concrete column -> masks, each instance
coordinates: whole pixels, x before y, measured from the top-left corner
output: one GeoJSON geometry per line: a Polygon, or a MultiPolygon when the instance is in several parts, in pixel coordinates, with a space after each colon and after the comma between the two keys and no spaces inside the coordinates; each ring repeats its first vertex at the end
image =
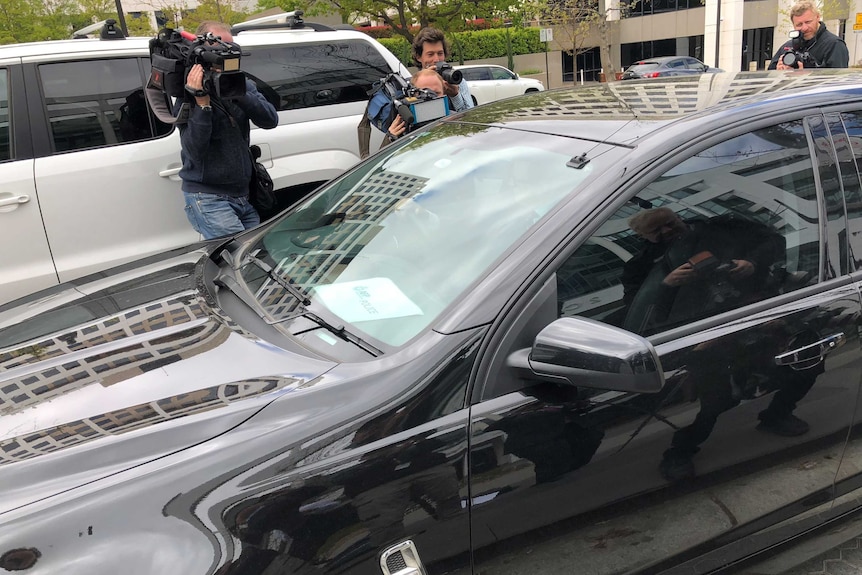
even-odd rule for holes
{"type": "Polygon", "coordinates": [[[730,72],[741,70],[744,4],[743,0],[706,0],[704,20],[704,62],[711,66],[715,66],[730,72]],[[718,43],[718,57],[716,60],[716,47],[718,43]],[[718,33],[718,42],[715,40],[718,33]]]}
{"type": "Polygon", "coordinates": [[[717,57],[716,51],[717,45],[716,40],[716,36],[719,32],[720,28],[718,24],[719,12],[719,0],[706,0],[705,4],[704,23],[704,56],[703,61],[710,66],[720,67],[717,57]]]}

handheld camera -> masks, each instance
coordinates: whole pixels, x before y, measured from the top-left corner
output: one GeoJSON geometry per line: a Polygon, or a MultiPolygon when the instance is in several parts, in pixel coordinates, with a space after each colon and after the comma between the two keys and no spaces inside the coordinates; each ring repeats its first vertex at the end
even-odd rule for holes
{"type": "Polygon", "coordinates": [[[220,99],[234,99],[242,97],[245,93],[245,76],[240,69],[241,51],[237,45],[225,42],[211,33],[197,36],[187,32],[181,32],[165,27],[149,43],[150,56],[152,68],[148,86],[160,89],[169,96],[177,98],[184,96],[187,74],[195,64],[200,64],[204,71],[203,90],[192,95],[199,96],[209,94],[220,99]]]}
{"type": "Polygon", "coordinates": [[[781,62],[785,65],[792,68],[799,68],[800,62],[806,68],[810,68],[819,67],[818,63],[812,58],[807,50],[803,48],[804,39],[800,30],[791,30],[788,35],[792,41],[791,47],[786,49],[785,53],[781,57],[781,62]]]}
{"type": "Polygon", "coordinates": [[[435,64],[436,71],[440,74],[444,81],[450,84],[460,84],[463,78],[462,72],[453,68],[449,63],[441,61],[435,64]]]}

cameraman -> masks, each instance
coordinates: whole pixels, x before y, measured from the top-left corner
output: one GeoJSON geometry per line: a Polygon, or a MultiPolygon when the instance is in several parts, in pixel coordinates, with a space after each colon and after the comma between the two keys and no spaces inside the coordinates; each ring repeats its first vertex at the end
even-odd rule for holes
{"type": "MultiPolygon", "coordinates": [[[[443,32],[435,28],[427,27],[420,30],[414,38],[413,43],[413,57],[420,69],[435,68],[438,62],[445,62],[449,51],[443,32]]],[[[473,101],[466,80],[462,80],[460,84],[451,84],[444,81],[444,91],[450,102],[450,109],[459,112],[473,107],[473,101]]]]}
{"type": "MultiPolygon", "coordinates": [[[[208,93],[212,87],[211,82],[205,82],[205,72],[200,64],[195,64],[188,73],[185,86],[192,104],[187,124],[180,124],[182,169],[179,173],[186,203],[185,212],[191,224],[206,240],[242,231],[260,224],[260,216],[249,202],[249,187],[253,168],[249,150],[250,138],[250,120],[261,128],[270,129],[279,125],[276,108],[262,96],[251,81],[245,79],[246,91],[243,97],[232,100],[221,100],[208,93]]],[[[205,21],[199,25],[196,34],[201,35],[212,33],[226,43],[233,43],[229,25],[214,21],[205,21]]],[[[213,72],[221,72],[213,66],[213,72]]]]}
{"type": "Polygon", "coordinates": [[[777,50],[768,68],[770,70],[780,70],[810,68],[846,68],[849,64],[849,54],[845,42],[829,31],[820,19],[820,14],[815,4],[809,0],[803,0],[793,5],[790,12],[790,16],[794,29],[800,32],[800,38],[788,40],[777,50]],[[789,53],[794,53],[802,56],[797,66],[788,66],[782,60],[783,56],[789,53]]]}
{"type": "MultiPolygon", "coordinates": [[[[421,89],[427,89],[437,94],[438,98],[445,95],[444,87],[445,83],[441,76],[433,69],[427,68],[420,70],[412,76],[410,83],[416,88],[421,89]]],[[[393,142],[405,134],[408,130],[408,126],[402,117],[396,113],[392,122],[389,126],[386,136],[387,142],[393,142]]]]}

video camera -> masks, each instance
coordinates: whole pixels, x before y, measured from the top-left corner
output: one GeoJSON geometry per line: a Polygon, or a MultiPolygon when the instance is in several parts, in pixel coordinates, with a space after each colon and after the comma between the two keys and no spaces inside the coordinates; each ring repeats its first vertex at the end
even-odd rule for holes
{"type": "Polygon", "coordinates": [[[200,64],[204,71],[203,89],[191,95],[198,96],[209,94],[219,99],[234,99],[242,97],[245,93],[245,76],[240,69],[241,51],[237,45],[225,42],[211,33],[197,36],[188,32],[181,32],[165,27],[148,43],[152,68],[148,86],[155,87],[172,97],[179,98],[184,95],[187,75],[195,64],[200,64]]]}
{"type": "Polygon", "coordinates": [[[804,39],[800,30],[792,30],[788,34],[792,41],[791,47],[781,56],[781,62],[785,65],[792,68],[798,68],[800,63],[806,68],[816,68],[820,65],[812,58],[807,50],[803,48],[804,39]]]}
{"type": "MultiPolygon", "coordinates": [[[[417,88],[411,84],[399,74],[394,73],[389,75],[383,80],[381,89],[392,104],[407,126],[408,131],[418,128],[434,120],[449,115],[448,98],[438,96],[435,92],[426,88],[417,88]]],[[[387,131],[379,126],[382,131],[387,131]]]]}

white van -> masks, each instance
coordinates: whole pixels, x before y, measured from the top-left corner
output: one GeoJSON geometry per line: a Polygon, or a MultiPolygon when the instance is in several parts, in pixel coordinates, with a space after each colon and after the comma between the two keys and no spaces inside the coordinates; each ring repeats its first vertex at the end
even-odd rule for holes
{"type": "MultiPolygon", "coordinates": [[[[148,37],[111,40],[85,39],[0,46],[0,243],[0,303],[63,282],[137,258],[200,240],[185,217],[179,179],[180,145],[178,130],[157,120],[144,102],[143,87],[150,73],[148,37]]],[[[357,129],[372,84],[393,71],[409,74],[395,56],[375,40],[359,32],[293,22],[293,28],[236,31],[234,38],[244,51],[240,64],[267,97],[278,104],[279,126],[272,130],[251,129],[251,141],[262,148],[261,161],[268,169],[279,192],[280,206],[286,207],[322,183],[342,173],[359,160],[357,129]]],[[[383,135],[374,130],[372,149],[378,148],[383,135]]]]}

